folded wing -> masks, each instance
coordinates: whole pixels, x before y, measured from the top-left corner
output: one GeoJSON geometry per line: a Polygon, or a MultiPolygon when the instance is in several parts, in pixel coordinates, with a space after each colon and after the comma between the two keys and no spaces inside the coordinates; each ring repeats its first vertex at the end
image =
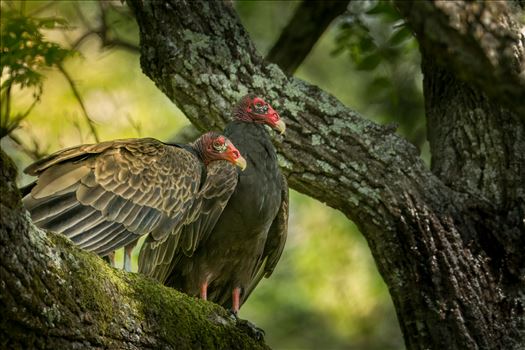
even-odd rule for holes
{"type": "Polygon", "coordinates": [[[139,262],[139,272],[164,282],[183,254],[189,256],[193,254],[201,242],[208,237],[227,204],[236,187],[238,178],[236,168],[227,162],[221,161],[208,165],[206,179],[202,189],[194,202],[186,221],[186,224],[175,231],[165,241],[160,241],[151,234],[146,240],[140,251],[139,262]]]}
{"type": "Polygon", "coordinates": [[[286,178],[282,174],[281,203],[278,212],[269,230],[267,238],[263,252],[258,261],[252,274],[252,278],[250,283],[244,292],[244,296],[243,299],[246,300],[263,277],[270,277],[282,254],[286,242],[288,229],[289,197],[289,191],[286,178]]]}

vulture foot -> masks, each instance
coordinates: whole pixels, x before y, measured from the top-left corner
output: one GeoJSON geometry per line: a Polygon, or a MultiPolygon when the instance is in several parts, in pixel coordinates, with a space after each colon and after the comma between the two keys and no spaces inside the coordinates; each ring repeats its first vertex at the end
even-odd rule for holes
{"type": "Polygon", "coordinates": [[[251,322],[247,320],[239,318],[236,313],[232,312],[231,313],[231,317],[235,319],[237,326],[243,330],[244,331],[248,333],[248,335],[258,341],[259,341],[263,340],[265,335],[265,331],[262,329],[256,326],[251,322]]]}
{"type": "Polygon", "coordinates": [[[105,261],[112,267],[115,268],[115,252],[112,252],[102,258],[105,261]]]}

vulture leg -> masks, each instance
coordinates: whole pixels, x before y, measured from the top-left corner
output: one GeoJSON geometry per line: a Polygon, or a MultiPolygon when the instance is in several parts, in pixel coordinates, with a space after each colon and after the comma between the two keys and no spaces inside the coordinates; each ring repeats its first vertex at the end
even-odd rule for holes
{"type": "Polygon", "coordinates": [[[234,318],[236,319],[237,325],[246,330],[257,340],[260,340],[264,338],[265,334],[264,330],[259,328],[252,323],[250,321],[238,318],[238,312],[240,307],[241,297],[241,287],[235,287],[232,292],[232,307],[231,311],[234,318]]]}
{"type": "Polygon", "coordinates": [[[132,267],[130,266],[132,265],[131,260],[131,254],[133,250],[137,243],[137,241],[135,241],[125,246],[124,253],[124,270],[128,272],[131,272],[132,267]]]}
{"type": "Polygon", "coordinates": [[[111,267],[115,267],[115,253],[114,251],[110,253],[103,257],[103,261],[104,259],[111,267]]]}
{"type": "Polygon", "coordinates": [[[237,315],[240,307],[240,298],[241,288],[237,287],[233,289],[232,294],[232,313],[236,315],[237,315]]]}
{"type": "Polygon", "coordinates": [[[200,298],[203,300],[207,300],[207,290],[208,284],[206,280],[201,286],[200,289],[200,298]]]}

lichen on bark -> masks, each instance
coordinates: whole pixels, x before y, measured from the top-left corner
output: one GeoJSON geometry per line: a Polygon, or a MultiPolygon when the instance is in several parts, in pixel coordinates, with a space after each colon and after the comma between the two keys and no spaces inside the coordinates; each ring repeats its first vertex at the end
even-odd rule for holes
{"type": "MultiPolygon", "coordinates": [[[[514,26],[506,26],[505,20],[509,19],[507,6],[492,2],[396,1],[416,32],[420,47],[429,47],[443,69],[459,78],[466,80],[474,94],[460,94],[462,119],[477,108],[490,120],[487,125],[501,124],[496,128],[468,128],[474,140],[499,140],[498,130],[505,130],[516,139],[512,147],[497,147],[500,152],[478,149],[491,157],[487,163],[466,148],[455,150],[461,157],[446,159],[455,165],[447,169],[461,169],[461,162],[468,162],[473,173],[442,172],[426,167],[414,146],[397,135],[394,127],[375,124],[339,102],[336,98],[314,86],[283,73],[276,65],[264,61],[257,52],[229,2],[167,1],[127,0],[135,14],[140,29],[143,70],[172,101],[182,108],[192,123],[201,130],[221,128],[229,117],[230,110],[242,92],[248,90],[262,95],[278,110],[287,124],[287,137],[274,136],[280,164],[290,186],[341,211],[357,224],[367,240],[379,269],[390,290],[407,346],[412,349],[431,348],[463,349],[520,348],[525,339],[523,287],[525,280],[524,260],[515,247],[525,245],[525,204],[522,178],[524,169],[523,95],[523,48],[514,26]],[[496,46],[506,43],[517,48],[515,57],[504,51],[488,64],[484,55],[492,50],[489,42],[476,42],[475,33],[485,30],[470,13],[484,14],[484,10],[494,14],[495,25],[488,29],[488,35],[495,27],[503,30],[496,46]],[[479,100],[484,87],[492,108],[479,100]],[[504,164],[507,159],[513,163],[502,172],[492,165],[504,164]],[[452,20],[465,17],[466,32],[452,20]],[[488,190],[491,196],[478,197],[479,190],[488,190]],[[515,63],[508,70],[504,63],[509,60],[515,63]],[[503,177],[509,181],[493,186],[503,177]],[[503,199],[490,203],[485,198],[503,199]],[[517,88],[506,94],[509,85],[517,88]],[[203,39],[211,45],[201,45],[203,39]]],[[[447,156],[442,148],[437,147],[433,162],[447,156]]],[[[428,98],[426,109],[431,113],[437,102],[428,98]]],[[[446,90],[447,84],[437,79],[438,88],[446,90]]],[[[447,124],[454,129],[456,118],[447,124]]],[[[443,122],[438,127],[447,130],[443,122]]]]}

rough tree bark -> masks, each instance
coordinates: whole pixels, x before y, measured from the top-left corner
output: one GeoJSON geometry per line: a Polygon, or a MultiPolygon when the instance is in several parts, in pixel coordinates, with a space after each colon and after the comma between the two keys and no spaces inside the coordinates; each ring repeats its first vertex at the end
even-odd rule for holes
{"type": "Polygon", "coordinates": [[[76,247],[62,235],[43,232],[34,226],[22,205],[16,183],[16,169],[4,152],[0,151],[0,349],[177,349],[267,349],[265,344],[250,337],[246,322],[233,320],[227,311],[217,305],[192,298],[140,276],[112,269],[99,258],[76,247]]]}
{"type": "MultiPolygon", "coordinates": [[[[525,263],[522,255],[525,244],[525,143],[522,39],[505,3],[421,2],[395,2],[415,30],[422,49],[425,94],[433,168],[427,169],[413,146],[395,134],[394,128],[371,123],[320,89],[285,75],[276,65],[262,61],[229,4],[224,2],[130,1],[141,30],[142,68],[200,129],[219,129],[225,124],[233,103],[250,90],[263,94],[280,110],[288,125],[287,138],[275,137],[282,168],[292,187],[342,211],[361,227],[392,296],[408,349],[521,349],[525,343],[525,263]]],[[[33,227],[23,210],[15,188],[13,168],[2,153],[0,180],[0,315],[0,344],[4,347],[80,348],[85,347],[169,348],[214,347],[234,348],[265,347],[245,335],[223,310],[208,303],[196,301],[144,279],[107,268],[97,257],[79,250],[58,235],[47,234],[33,227]]]]}
{"type": "Polygon", "coordinates": [[[516,112],[525,120],[525,33],[523,23],[516,19],[523,10],[516,4],[521,1],[494,1],[478,2],[456,1],[411,1],[395,0],[396,6],[407,19],[417,34],[422,50],[432,56],[459,78],[466,81],[516,112]]]}
{"type": "Polygon", "coordinates": [[[234,102],[250,90],[262,94],[280,111],[288,126],[286,137],[274,136],[281,166],[292,188],[318,199],[341,211],[358,224],[368,242],[381,273],[390,290],[407,346],[411,349],[517,349],[525,347],[525,264],[522,256],[525,243],[525,142],[522,38],[506,4],[501,2],[483,5],[441,2],[401,1],[397,3],[415,30],[423,52],[426,106],[433,157],[431,171],[426,167],[413,146],[395,134],[395,128],[375,124],[365,119],[322,90],[286,75],[276,65],[262,61],[230,4],[224,2],[168,1],[164,2],[129,0],[138,21],[141,37],[141,63],[144,71],[168,97],[172,99],[200,130],[222,129],[234,102]],[[439,50],[434,47],[437,40],[444,45],[439,50]]]}

